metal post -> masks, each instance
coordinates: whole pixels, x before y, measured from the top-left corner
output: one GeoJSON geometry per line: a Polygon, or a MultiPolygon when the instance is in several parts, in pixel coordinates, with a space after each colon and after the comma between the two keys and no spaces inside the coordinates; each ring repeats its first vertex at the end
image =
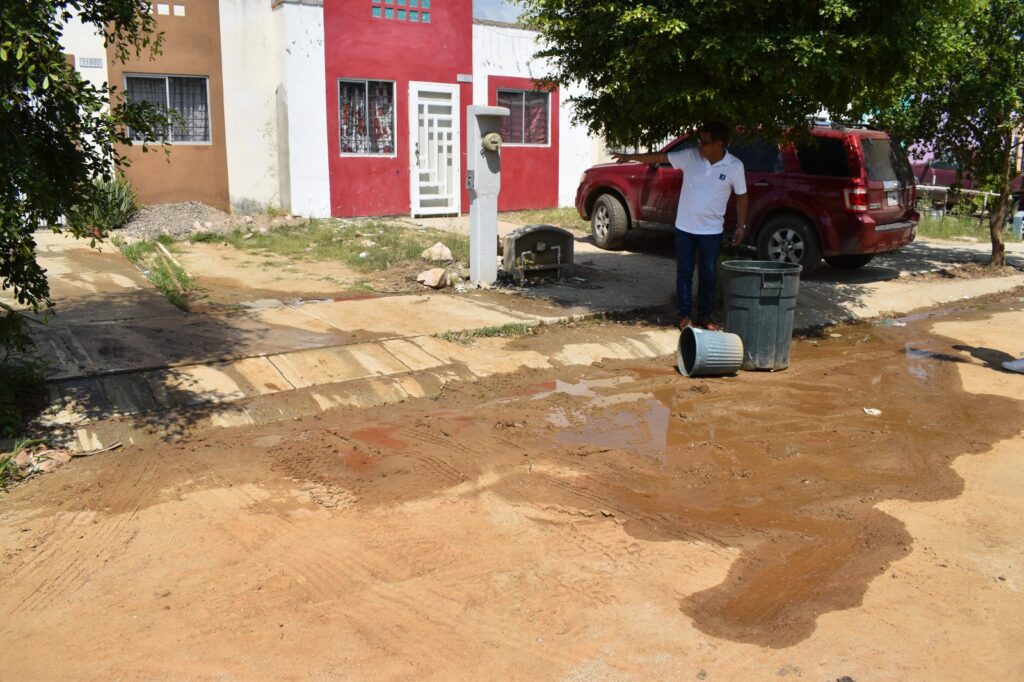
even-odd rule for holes
{"type": "Polygon", "coordinates": [[[468,112],[466,187],[470,195],[470,277],[473,282],[482,281],[492,285],[497,280],[497,201],[500,188],[500,130],[502,118],[509,116],[510,110],[504,107],[470,106],[468,112]]]}

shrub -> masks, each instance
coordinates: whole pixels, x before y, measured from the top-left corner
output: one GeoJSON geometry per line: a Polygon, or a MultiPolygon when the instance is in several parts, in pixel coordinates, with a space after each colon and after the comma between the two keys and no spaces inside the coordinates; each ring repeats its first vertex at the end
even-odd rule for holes
{"type": "Polygon", "coordinates": [[[137,214],[140,208],[135,190],[124,176],[118,176],[109,181],[98,179],[93,182],[92,201],[75,207],[68,217],[69,224],[76,228],[87,230],[94,228],[104,233],[124,226],[137,214]]]}
{"type": "Polygon", "coordinates": [[[45,405],[46,392],[44,375],[37,362],[9,358],[0,358],[0,438],[14,438],[21,434],[26,424],[40,412],[45,405]]]}

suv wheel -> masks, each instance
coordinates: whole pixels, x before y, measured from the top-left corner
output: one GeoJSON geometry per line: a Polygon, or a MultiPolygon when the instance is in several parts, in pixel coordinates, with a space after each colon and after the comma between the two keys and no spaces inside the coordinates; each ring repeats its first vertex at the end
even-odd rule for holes
{"type": "Polygon", "coordinates": [[[603,194],[598,197],[592,211],[591,224],[593,239],[598,247],[608,250],[616,250],[622,248],[628,228],[629,220],[626,209],[617,198],[609,194],[603,194]]]}
{"type": "Polygon", "coordinates": [[[856,254],[852,255],[841,255],[825,257],[825,261],[831,266],[838,269],[857,269],[863,267],[873,259],[874,254],[856,254]]]}
{"type": "Polygon", "coordinates": [[[804,275],[809,274],[820,264],[821,256],[816,234],[803,218],[793,215],[781,215],[769,220],[760,231],[757,241],[758,258],[762,260],[781,262],[802,265],[804,275]]]}

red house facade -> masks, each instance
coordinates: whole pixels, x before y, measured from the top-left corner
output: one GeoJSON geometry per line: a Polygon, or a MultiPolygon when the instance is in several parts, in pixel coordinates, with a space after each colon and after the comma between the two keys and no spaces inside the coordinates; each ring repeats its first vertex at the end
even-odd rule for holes
{"type": "Polygon", "coordinates": [[[150,202],[199,200],[236,211],[275,206],[303,215],[326,217],[453,215],[469,211],[469,197],[465,189],[467,109],[472,104],[506,106],[511,112],[503,127],[501,211],[572,205],[580,172],[597,160],[595,141],[563,109],[563,92],[544,90],[535,79],[543,77],[548,66],[537,56],[537,35],[517,25],[473,19],[473,0],[259,0],[213,3],[202,0],[177,0],[153,5],[167,39],[164,52],[156,61],[136,61],[120,66],[108,58],[102,35],[84,29],[72,38],[81,73],[94,83],[111,82],[127,90],[129,97],[155,98],[189,116],[195,125],[191,140],[177,140],[171,162],[145,163],[139,158],[131,174],[141,196],[150,202]],[[192,88],[188,102],[173,100],[171,86],[192,88]]]}
{"type": "Polygon", "coordinates": [[[502,186],[498,201],[498,211],[505,211],[550,208],[558,205],[559,183],[559,154],[560,132],[558,111],[559,93],[557,89],[550,92],[541,88],[530,78],[491,75],[487,77],[488,105],[507,107],[511,114],[502,124],[502,186]]]}
{"type": "Polygon", "coordinates": [[[463,135],[466,107],[472,103],[472,0],[329,0],[324,3],[324,37],[331,214],[340,217],[408,214],[433,215],[460,213],[468,208],[468,198],[464,190],[465,146],[463,135]]]}

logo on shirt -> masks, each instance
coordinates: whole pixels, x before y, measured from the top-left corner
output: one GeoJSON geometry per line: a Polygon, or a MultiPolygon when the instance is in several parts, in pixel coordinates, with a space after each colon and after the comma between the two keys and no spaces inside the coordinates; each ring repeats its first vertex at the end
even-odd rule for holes
{"type": "Polygon", "coordinates": [[[720,174],[719,177],[720,181],[725,181],[727,177],[726,174],[720,174]]]}

